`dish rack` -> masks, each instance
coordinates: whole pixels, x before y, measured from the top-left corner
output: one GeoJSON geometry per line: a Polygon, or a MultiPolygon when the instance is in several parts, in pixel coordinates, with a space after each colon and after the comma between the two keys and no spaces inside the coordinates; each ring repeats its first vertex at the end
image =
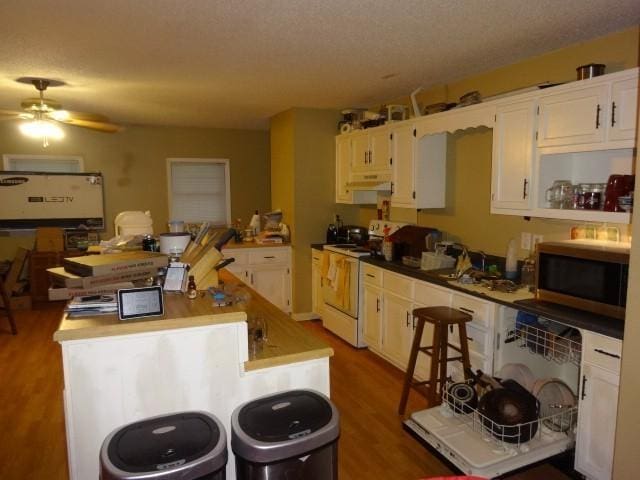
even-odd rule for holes
{"type": "MultiPolygon", "coordinates": [[[[500,424],[490,419],[479,411],[454,397],[449,392],[449,383],[443,393],[443,402],[441,406],[444,415],[455,417],[472,430],[481,435],[483,440],[491,442],[503,450],[518,449],[525,452],[527,443],[536,440],[543,441],[547,438],[556,439],[560,436],[574,436],[574,427],[577,421],[578,407],[558,406],[557,413],[539,417],[535,420],[529,422],[511,425],[500,424]]],[[[472,384],[473,380],[469,380],[465,383],[472,384]]]]}
{"type": "Polygon", "coordinates": [[[578,366],[580,365],[582,345],[579,333],[574,336],[570,335],[575,329],[565,328],[563,332],[556,332],[542,324],[536,326],[516,323],[513,329],[508,329],[505,342],[517,341],[519,347],[528,349],[533,353],[542,356],[548,360],[561,364],[570,362],[578,366]]]}

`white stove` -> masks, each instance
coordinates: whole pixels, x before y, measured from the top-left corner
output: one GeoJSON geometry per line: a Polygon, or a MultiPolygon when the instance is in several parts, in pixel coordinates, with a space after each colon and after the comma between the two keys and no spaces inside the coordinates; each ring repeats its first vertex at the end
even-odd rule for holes
{"type": "MultiPolygon", "coordinates": [[[[330,272],[335,268],[335,273],[332,277],[345,279],[338,285],[335,281],[323,280],[323,299],[325,306],[323,317],[323,326],[356,347],[366,347],[363,337],[362,325],[358,318],[362,300],[362,288],[360,274],[360,257],[371,256],[371,250],[365,246],[354,244],[336,244],[334,245],[326,245],[322,248],[331,253],[330,264],[330,272]],[[344,269],[341,277],[339,269],[344,269]],[[332,263],[336,267],[331,267],[332,263]]],[[[384,229],[388,227],[390,235],[402,227],[407,223],[374,220],[369,223],[369,238],[380,242],[384,236],[384,229]]]]}

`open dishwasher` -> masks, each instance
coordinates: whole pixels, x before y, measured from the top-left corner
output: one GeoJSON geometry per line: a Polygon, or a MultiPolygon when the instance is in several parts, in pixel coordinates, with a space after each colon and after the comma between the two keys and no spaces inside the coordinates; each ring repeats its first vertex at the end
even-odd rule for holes
{"type": "Polygon", "coordinates": [[[413,413],[404,423],[406,427],[440,453],[464,473],[492,478],[543,460],[572,448],[575,442],[581,351],[581,335],[577,330],[559,323],[525,314],[505,306],[500,306],[496,325],[493,361],[493,372],[486,372],[509,382],[516,380],[537,408],[531,419],[517,423],[498,423],[487,407],[488,401],[483,403],[483,389],[473,385],[474,381],[465,381],[459,370],[454,367],[448,370],[451,379],[444,393],[442,405],[413,413]]]}

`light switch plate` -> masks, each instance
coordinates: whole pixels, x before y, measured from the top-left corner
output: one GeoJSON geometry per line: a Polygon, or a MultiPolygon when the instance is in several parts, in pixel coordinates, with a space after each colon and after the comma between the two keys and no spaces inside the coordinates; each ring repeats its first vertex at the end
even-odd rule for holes
{"type": "Polygon", "coordinates": [[[522,232],[521,235],[521,249],[525,250],[530,251],[531,247],[532,234],[528,232],[522,232]]]}

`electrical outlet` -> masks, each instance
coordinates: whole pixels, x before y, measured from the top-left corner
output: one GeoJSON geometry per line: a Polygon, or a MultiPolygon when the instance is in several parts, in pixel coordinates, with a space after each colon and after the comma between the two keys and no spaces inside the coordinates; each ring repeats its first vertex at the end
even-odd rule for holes
{"type": "Polygon", "coordinates": [[[532,234],[532,250],[535,250],[536,245],[539,243],[543,242],[543,235],[538,235],[534,234],[533,236],[532,234]]]}
{"type": "Polygon", "coordinates": [[[521,249],[529,251],[531,247],[532,234],[528,232],[522,232],[521,235],[521,249]]]}

